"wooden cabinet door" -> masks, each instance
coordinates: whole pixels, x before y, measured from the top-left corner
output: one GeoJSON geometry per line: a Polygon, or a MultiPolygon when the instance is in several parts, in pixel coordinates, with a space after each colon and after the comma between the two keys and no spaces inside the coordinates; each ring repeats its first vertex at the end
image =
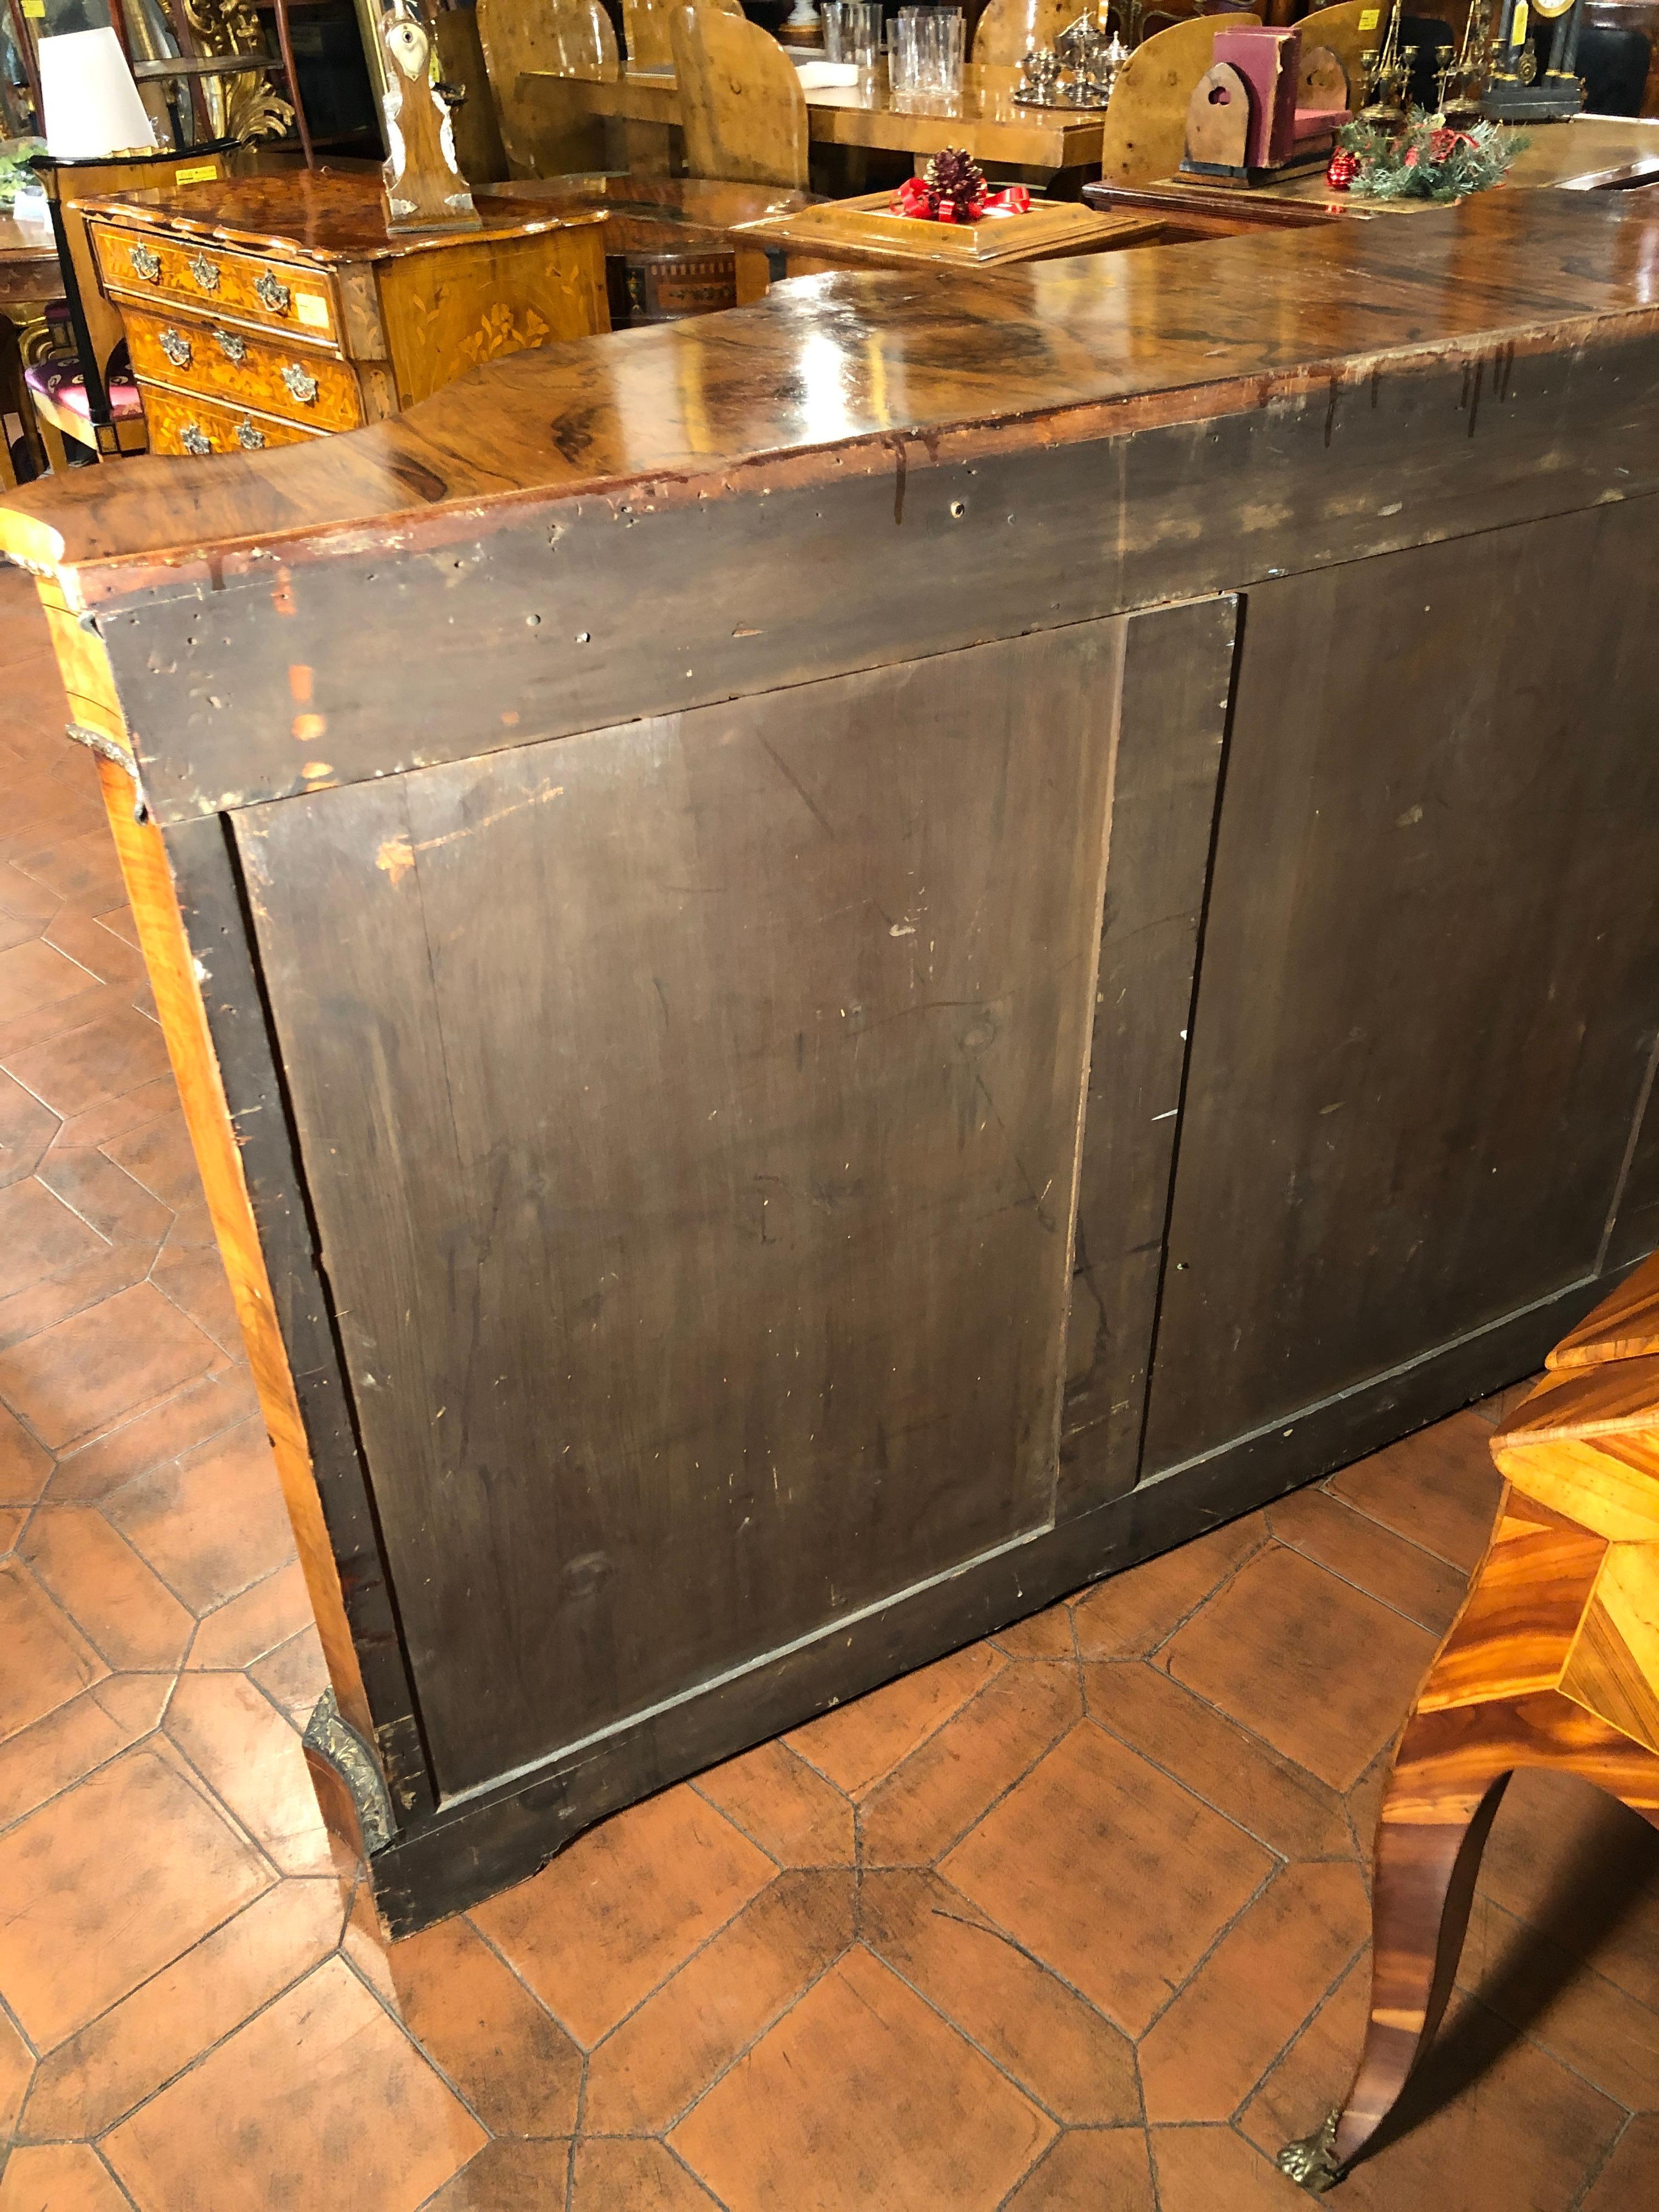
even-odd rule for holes
{"type": "Polygon", "coordinates": [[[258,806],[234,817],[261,963],[428,1748],[441,1796],[451,1799],[590,1742],[641,1715],[795,1650],[1053,1523],[1077,1186],[1126,635],[1120,617],[258,806]]]}

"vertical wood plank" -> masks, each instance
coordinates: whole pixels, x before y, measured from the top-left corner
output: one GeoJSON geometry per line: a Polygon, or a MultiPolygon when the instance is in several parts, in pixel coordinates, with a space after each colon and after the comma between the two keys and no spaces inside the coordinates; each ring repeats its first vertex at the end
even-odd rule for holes
{"type": "Polygon", "coordinates": [[[1136,1480],[1188,1050],[1187,1043],[1228,719],[1239,602],[1231,594],[1135,615],[1127,622],[1097,994],[1082,1141],[1056,1519],[1063,1521],[1127,1491],[1136,1480]]]}

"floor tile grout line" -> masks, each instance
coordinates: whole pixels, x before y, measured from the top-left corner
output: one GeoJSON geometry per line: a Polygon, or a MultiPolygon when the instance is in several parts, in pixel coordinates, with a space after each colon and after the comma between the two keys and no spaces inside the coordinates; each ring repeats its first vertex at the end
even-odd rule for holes
{"type": "MultiPolygon", "coordinates": [[[[138,1421],[158,1413],[201,1384],[207,1377],[198,1375],[185,1381],[160,1398],[128,1410],[108,1426],[74,1443],[71,1448],[53,1452],[54,1465],[53,1476],[72,1459],[97,1444],[111,1442],[138,1421]]],[[[125,1487],[129,1482],[171,1465],[198,1447],[193,1444],[178,1453],[166,1455],[125,1479],[112,1488],[125,1487]]],[[[204,1444],[226,1432],[219,1429],[198,1441],[204,1444]]],[[[225,1429],[236,1425],[235,1420],[226,1423],[225,1429]]],[[[41,1443],[41,1449],[52,1449],[41,1443]]]]}
{"type": "MultiPolygon", "coordinates": [[[[89,1766],[86,1767],[12,1820],[0,1823],[0,1838],[9,1836],[36,1815],[70,1795],[72,1791],[110,1769],[122,1759],[162,1731],[161,1720],[139,1733],[89,1766]]],[[[106,1682],[121,1678],[112,1672],[89,1685],[32,1726],[39,1726],[54,1718],[106,1682]]],[[[159,1675],[169,1670],[120,1670],[126,1678],[152,1673],[159,1675]]],[[[22,1730],[7,1741],[14,1743],[28,1730],[22,1730]]]]}
{"type": "MultiPolygon", "coordinates": [[[[1150,1660],[1167,1645],[1237,1578],[1238,1575],[1269,1546],[1276,1540],[1267,1530],[1264,1509],[1255,1509],[1262,1517],[1261,1540],[1225,1570],[1220,1577],[1153,1642],[1141,1652],[1113,1654],[1115,1657],[1138,1657],[1150,1660]]],[[[1109,1575],[1091,1587],[1091,1590],[1107,1588],[1117,1577],[1109,1575]]],[[[1173,1555],[1169,1552],[1152,1554],[1153,1559],[1164,1559],[1173,1555]]],[[[1082,1663],[1102,1663],[1085,1656],[1082,1663]]],[[[1242,1515],[1237,1519],[1249,1519],[1252,1516],[1242,1515]]],[[[1133,1567],[1121,1571],[1132,1574],[1133,1567]]],[[[1224,1522],[1218,1528],[1233,1525],[1224,1522]]],[[[1139,1561],[1137,1565],[1148,1565],[1151,1561],[1139,1561]]]]}
{"type": "Polygon", "coordinates": [[[1243,2116],[1249,2106],[1261,2091],[1271,2075],[1283,2064],[1291,2051],[1368,1951],[1373,1938],[1369,1923],[1358,1944],[1301,2020],[1292,2028],[1227,2118],[1226,2124],[1242,2134],[1243,2116]]]}
{"type": "MultiPolygon", "coordinates": [[[[1474,1567],[1465,1567],[1459,1562],[1450,1559],[1413,1538],[1407,1537],[1376,1516],[1336,1491],[1328,1491],[1327,1494],[1354,1512],[1369,1523],[1388,1534],[1398,1537],[1402,1540],[1413,1543],[1431,1559],[1438,1561],[1455,1572],[1472,1579],[1480,1565],[1478,1560],[1474,1567]]],[[[1347,1467],[1333,1470],[1327,1480],[1333,1480],[1350,1470],[1347,1467]]],[[[1364,1462],[1355,1462],[1349,1464],[1357,1466],[1364,1462]]]]}
{"type": "MultiPolygon", "coordinates": [[[[17,2124],[21,2127],[27,2114],[28,2106],[38,2087],[40,2067],[71,2042],[88,2033],[111,2018],[117,2010],[163,1976],[180,1966],[206,1942],[222,1933],[270,1893],[264,1891],[240,1906],[216,1926],[207,1930],[181,1953],[161,1966],[94,2017],[42,2053],[33,2078],[30,2081],[17,2124]]],[[[209,2045],[204,2046],[164,2081],[149,2090],[129,2108],[105,2124],[89,2141],[96,2141],[109,2133],[168,2085],[192,2069],[209,2049],[216,2049],[270,2003],[308,1976],[324,1960],[319,1960],[298,1974],[283,1990],[279,1990],[209,2045]]]]}
{"type": "Polygon", "coordinates": [[[653,2139],[659,2142],[665,2153],[679,2166],[704,2193],[717,2212],[728,2212],[726,2200],[719,2197],[709,2184],[691,2165],[678,2148],[663,2136],[653,2139]]]}
{"type": "MultiPolygon", "coordinates": [[[[58,1511],[83,1511],[96,1515],[107,1530],[146,1573],[149,1574],[172,1600],[191,1616],[191,1630],[184,1647],[187,1652],[200,1617],[144,1557],[118,1524],[103,1513],[100,1504],[60,1504],[53,1505],[44,1498],[37,1502],[37,1510],[58,1511]]],[[[167,1671],[163,1668],[123,1668],[112,1660],[86,1627],[70,1605],[52,1592],[55,1601],[101,1653],[112,1673],[167,1671]]],[[[36,1577],[50,1590],[43,1577],[36,1577]]]]}
{"type": "MultiPolygon", "coordinates": [[[[1079,1684],[1079,1711],[1069,1718],[1007,1784],[975,1812],[964,1827],[952,1832],[927,1861],[906,1861],[896,1870],[920,1866],[936,1870],[941,1861],[990,1815],[1087,1717],[1079,1684]]],[[[890,1870],[886,1864],[869,1863],[863,1855],[862,1816],[864,1807],[860,1807],[860,1869],[877,1873],[890,1870]]],[[[1009,1661],[1008,1668],[1029,1665],[1062,1663],[1009,1661]]],[[[891,1780],[902,1771],[901,1767],[886,1779],[891,1780]]],[[[918,1753],[927,1747],[918,1746],[918,1753]]]]}
{"type": "MultiPolygon", "coordinates": [[[[1274,1542],[1354,1592],[1382,1607],[1399,1619],[1441,1641],[1450,1632],[1451,1621],[1440,1627],[1423,1620],[1386,1597],[1355,1580],[1352,1576],[1306,1549],[1292,1539],[1275,1534],[1274,1542]]],[[[1421,1556],[1449,1567],[1451,1563],[1437,1560],[1435,1555],[1425,1553],[1421,1556]]],[[[1468,1595],[1468,1584],[1466,1580],[1463,1596],[1468,1595]]],[[[1455,1574],[1462,1571],[1453,1567],[1455,1574]]]]}
{"type": "MultiPolygon", "coordinates": [[[[845,1790],[813,1761],[809,1753],[788,1741],[788,1737],[835,1712],[848,1711],[866,1697],[872,1697],[899,1682],[913,1680],[925,1668],[903,1671],[871,1689],[828,1707],[778,1738],[853,1804],[856,1811],[910,1760],[983,1694],[992,1682],[1006,1667],[1017,1663],[999,1652],[1000,1666],[975,1686],[965,1697],[890,1766],[866,1784],[859,1796],[845,1790]]],[[[957,1648],[959,1652],[983,1647],[990,1639],[976,1638],[957,1648]]],[[[928,1665],[938,1665],[958,1654],[949,1651],[928,1665]]]]}
{"type": "Polygon", "coordinates": [[[135,2212],[138,2212],[137,2202],[100,2144],[90,2145],[94,2155],[99,2161],[119,2192],[121,2198],[135,2212]]]}
{"type": "Polygon", "coordinates": [[[1616,2132],[1600,2157],[1593,2160],[1580,2186],[1567,2208],[1567,2212],[1579,2212],[1610,2164],[1617,2151],[1635,2123],[1635,2116],[1627,2113],[1623,2124],[1616,2132]]]}
{"type": "MultiPolygon", "coordinates": [[[[573,2027],[560,2016],[546,1999],[536,1999],[587,2059],[648,2003],[764,1897],[781,1877],[781,1869],[769,1876],[761,1887],[740,1903],[719,1926],[710,1930],[690,1952],[620,2016],[591,2045],[584,2044],[573,2027]]],[[[470,1912],[465,1917],[481,1936],[484,1931],[471,1920],[470,1912]]],[[[505,1954],[498,1951],[503,1964],[512,1964],[505,1954]]],[[[525,1978],[512,1968],[520,1980],[525,1978]]]]}
{"type": "Polygon", "coordinates": [[[1216,1931],[1181,1983],[1157,2008],[1134,2039],[1137,2047],[1195,1982],[1235,1929],[1267,1893],[1291,1863],[1281,1860],[1270,1866],[1247,1898],[1216,1931]]]}
{"type": "Polygon", "coordinates": [[[495,2139],[495,2132],[437,2057],[412,2031],[398,2009],[390,2002],[342,1945],[333,1954],[368,1994],[421,2061],[442,2081],[466,2112],[483,2130],[487,2142],[495,2139]]]}
{"type": "MultiPolygon", "coordinates": [[[[968,1917],[974,1912],[982,1915],[985,1932],[1000,1939],[1036,1970],[1056,1984],[1095,2019],[1128,2045],[1135,2058],[1137,2098],[1144,2118],[1144,2099],[1140,2092],[1138,2056],[1139,2038],[1114,2017],[1059,1969],[1028,1947],[947,1876],[935,1868],[923,1869],[962,1903],[965,1911],[957,1917],[970,1929],[980,1925],[968,1917]]],[[[860,1939],[890,1967],[893,1963],[866,1938],[860,1939]]],[[[880,1872],[910,1873],[919,1869],[876,1869],[880,1872]]],[[[952,2024],[967,2034],[952,2018],[952,2024]]]]}
{"type": "Polygon", "coordinates": [[[198,2049],[190,2059],[118,2117],[109,2121],[88,2141],[100,2149],[107,2138],[130,2122],[153,2102],[198,2069],[252,2024],[323,1971],[331,1960],[341,1954],[333,1949],[311,1963],[281,1988],[265,1997],[228,2029],[198,2049]]]}
{"type": "Polygon", "coordinates": [[[470,1912],[459,1915],[473,1935],[495,1958],[535,2007],[568,2039],[581,2060],[584,2080],[588,2051],[549,2004],[531,1984],[501,1947],[471,1917],[470,1912]]]}
{"type": "Polygon", "coordinates": [[[1476,1901],[1499,1913],[1518,1929],[1542,1940],[1572,1960],[1580,1974],[1588,1975],[1616,1992],[1620,1999],[1659,2019],[1659,2003],[1636,1996],[1596,1965],[1593,1954],[1574,1949],[1545,1923],[1528,1917],[1487,1892],[1477,1889],[1476,1901]]]}
{"type": "Polygon", "coordinates": [[[183,1672],[175,1680],[165,1716],[157,1730],[197,1778],[212,1806],[222,1814],[236,1835],[242,1838],[277,1880],[308,1878],[304,1876],[291,1876],[276,1861],[272,1854],[234,1810],[181,1743],[171,1735],[167,1724],[171,1717],[172,1706],[183,1672]]]}
{"type": "MultiPolygon", "coordinates": [[[[854,1936],[815,1971],[777,2014],[762,2025],[739,2048],[731,2053],[703,2082],[689,2101],[659,2129],[651,2131],[652,2139],[661,2141],[667,2148],[666,2136],[684,2123],[720,2083],[781,2022],[790,2016],[811,1993],[860,1944],[854,1936]]],[[[582,2120],[586,2119],[586,2082],[584,2079],[582,2120]]],[[[581,2139],[587,2139],[584,2125],[581,2139]]]]}
{"type": "MultiPolygon", "coordinates": [[[[1222,1707],[1193,1685],[1164,1669],[1155,1668],[1164,1678],[1191,1697],[1216,1717],[1239,1729],[1276,1759],[1303,1774],[1343,1802],[1349,1791],[1329,1783],[1276,1746],[1248,1723],[1222,1707]]],[[[1382,1751],[1397,1741],[1401,1728],[1395,1728],[1364,1763],[1348,1790],[1357,1788],[1382,1751]]],[[[1406,1716],[1403,1712],[1400,1727],[1403,1728],[1406,1716]]],[[[1153,1663],[1149,1654],[1145,1663],[1153,1663]]]]}
{"type": "MultiPolygon", "coordinates": [[[[922,2003],[939,2021],[999,2074],[1023,2099],[1063,2132],[1069,2124],[1041,2094],[1013,2070],[1008,2061],[998,2058],[976,2036],[884,1953],[866,1939],[860,1946],[922,2003]]],[[[1108,2021],[1107,2025],[1131,2045],[1134,2040],[1119,2023],[1108,2021]]]]}
{"type": "MultiPolygon", "coordinates": [[[[26,2032],[20,2019],[3,1993],[0,1990],[0,2017],[9,2023],[33,2059],[37,2068],[44,2054],[26,2032]]],[[[33,2081],[33,2075],[25,2090],[25,2102],[33,2081]]]]}
{"type": "Polygon", "coordinates": [[[686,1786],[714,1814],[726,1820],[756,1849],[760,1851],[781,1872],[786,1871],[785,1863],[768,1846],[750,1832],[734,1815],[711,1798],[698,1786],[703,1772],[719,1771],[712,1768],[686,1778],[686,1786]]]}

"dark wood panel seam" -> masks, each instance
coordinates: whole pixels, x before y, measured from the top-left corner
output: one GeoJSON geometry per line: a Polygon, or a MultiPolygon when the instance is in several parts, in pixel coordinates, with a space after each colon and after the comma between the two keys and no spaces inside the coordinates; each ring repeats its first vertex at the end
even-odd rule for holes
{"type": "Polygon", "coordinates": [[[272,1290],[368,1697],[394,1801],[405,1816],[428,1813],[436,1800],[397,1604],[389,1574],[310,1199],[301,1172],[293,1118],[263,985],[249,951],[256,940],[229,822],[221,817],[175,828],[166,839],[185,933],[194,957],[228,1106],[272,1285],[272,1290]]]}
{"type": "Polygon", "coordinates": [[[1243,647],[1249,619],[1248,593],[1237,594],[1237,613],[1222,741],[1187,1010],[1172,1152],[1160,1237],[1158,1275],[1135,1456],[1135,1483],[1141,1482],[1147,1430],[1156,1379],[1158,1348],[1170,1259],[1170,1235],[1181,1167],[1181,1146],[1193,1058],[1193,1036],[1203,967],[1217,851],[1225,801],[1225,789],[1243,647]]]}

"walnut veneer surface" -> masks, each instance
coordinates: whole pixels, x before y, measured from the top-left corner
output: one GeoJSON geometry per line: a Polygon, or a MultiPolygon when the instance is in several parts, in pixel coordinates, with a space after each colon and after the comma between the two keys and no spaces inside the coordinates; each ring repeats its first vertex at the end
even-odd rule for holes
{"type": "Polygon", "coordinates": [[[1106,415],[1121,429],[1252,411],[1276,394],[1351,388],[1357,405],[1372,373],[1448,358],[1492,362],[1501,349],[1648,333],[1659,319],[1659,229],[1624,205],[1497,193],[1409,225],[1279,233],[1029,267],[984,283],[955,276],[843,275],[819,279],[715,320],[556,347],[491,366],[487,386],[462,379],[410,414],[320,450],[228,458],[209,478],[183,477],[147,461],[21,495],[0,525],[6,549],[38,562],[76,563],[92,597],[103,564],[155,557],[191,562],[206,538],[228,548],[422,513],[447,502],[544,489],[566,493],[662,478],[665,498],[720,488],[732,470],[786,470],[792,483],[830,475],[864,447],[863,465],[891,469],[896,434],[964,453],[981,442],[1097,436],[1106,415]]]}

